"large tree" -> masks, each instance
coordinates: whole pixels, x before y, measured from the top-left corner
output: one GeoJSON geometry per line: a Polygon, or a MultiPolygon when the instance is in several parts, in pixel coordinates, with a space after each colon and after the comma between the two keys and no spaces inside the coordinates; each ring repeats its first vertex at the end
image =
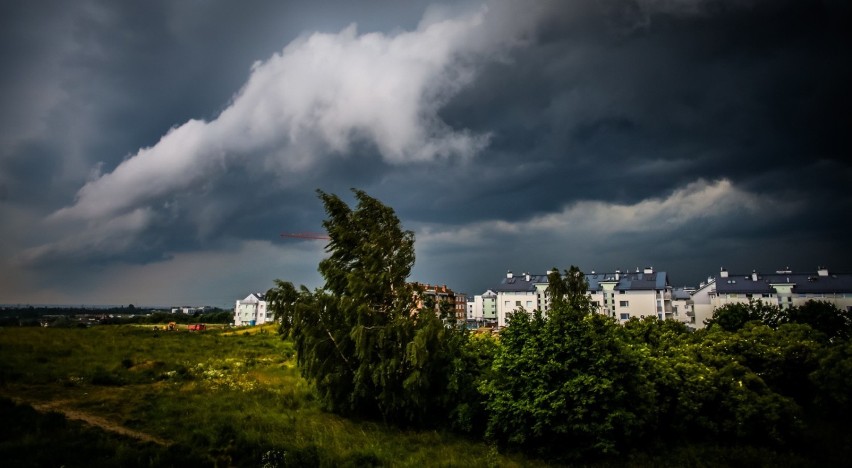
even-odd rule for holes
{"type": "MultiPolygon", "coordinates": [[[[406,281],[415,260],[413,232],[402,230],[399,220],[392,209],[360,190],[353,190],[358,205],[353,209],[337,196],[318,191],[328,216],[323,224],[330,238],[326,250],[329,256],[320,262],[319,270],[325,280],[324,285],[312,293],[303,288],[292,306],[283,301],[275,301],[272,306],[282,321],[282,331],[294,338],[302,373],[315,383],[324,404],[333,411],[365,417],[380,417],[389,421],[420,424],[443,418],[459,403],[447,390],[457,374],[459,347],[465,343],[466,335],[457,329],[445,327],[433,310],[415,311],[417,291],[406,281]]],[[[293,297],[288,283],[279,282],[273,297],[293,297]]]]}

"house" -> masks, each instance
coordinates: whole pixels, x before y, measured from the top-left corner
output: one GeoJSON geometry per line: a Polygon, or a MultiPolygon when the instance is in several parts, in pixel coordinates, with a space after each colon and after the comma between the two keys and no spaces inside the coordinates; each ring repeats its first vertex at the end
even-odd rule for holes
{"type": "Polygon", "coordinates": [[[692,306],[694,313],[694,327],[703,329],[704,321],[711,318],[715,309],[728,304],[747,303],[752,300],[760,300],[765,303],[778,306],[782,309],[800,306],[810,300],[829,302],[841,310],[852,311],[852,274],[830,273],[827,268],[818,267],[815,273],[792,272],[789,268],[778,270],[773,273],[760,273],[754,270],[750,273],[740,274],[729,273],[725,268],[721,268],[719,274],[709,277],[692,295],[692,306]]]}
{"type": "Polygon", "coordinates": [[[234,312],[234,326],[250,326],[274,322],[274,314],[268,311],[268,304],[263,293],[251,293],[246,298],[236,301],[234,312]]]}
{"type": "MultiPolygon", "coordinates": [[[[667,273],[655,271],[649,267],[642,270],[637,268],[635,273],[616,271],[612,273],[597,273],[593,271],[585,276],[589,284],[588,292],[591,303],[596,312],[616,318],[620,323],[632,318],[656,317],[660,319],[675,318],[672,306],[672,292],[667,273]]],[[[527,273],[515,275],[509,270],[506,276],[494,290],[495,295],[497,327],[504,327],[509,314],[517,310],[531,311],[540,310],[546,313],[550,308],[550,298],[547,292],[548,284],[547,275],[538,275],[527,273]]]]}

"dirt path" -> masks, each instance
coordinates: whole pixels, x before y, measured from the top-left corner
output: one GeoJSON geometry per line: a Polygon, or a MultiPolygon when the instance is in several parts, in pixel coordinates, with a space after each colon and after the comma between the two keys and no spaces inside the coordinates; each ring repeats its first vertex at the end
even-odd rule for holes
{"type": "Polygon", "coordinates": [[[16,399],[20,403],[28,404],[38,411],[43,412],[55,411],[63,414],[69,419],[79,420],[96,427],[145,442],[152,442],[164,446],[172,445],[170,441],[145,433],[131,429],[101,417],[70,408],[65,406],[70,402],[67,400],[59,400],[48,402],[33,402],[16,399]]]}

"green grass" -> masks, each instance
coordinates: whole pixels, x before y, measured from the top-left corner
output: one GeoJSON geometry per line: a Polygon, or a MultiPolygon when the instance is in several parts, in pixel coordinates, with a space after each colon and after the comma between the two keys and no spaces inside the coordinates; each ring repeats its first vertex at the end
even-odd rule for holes
{"type": "Polygon", "coordinates": [[[269,329],[266,333],[214,330],[199,333],[183,331],[154,333],[149,326],[105,326],[86,329],[33,328],[0,328],[0,395],[31,403],[60,402],[63,407],[98,416],[120,425],[171,441],[177,447],[189,449],[208,464],[258,466],[264,461],[284,461],[287,465],[352,466],[531,466],[544,464],[522,456],[499,454],[486,444],[449,433],[430,431],[406,431],[374,422],[349,420],[320,410],[311,386],[298,374],[292,343],[282,340],[269,329]]]}
{"type": "MultiPolygon", "coordinates": [[[[0,398],[0,458],[9,466],[174,466],[465,466],[544,466],[548,463],[521,455],[501,453],[485,443],[447,432],[405,430],[375,422],[350,420],[321,410],[311,385],[299,376],[292,342],[281,340],[271,328],[247,330],[153,331],[150,326],[115,325],[89,328],[0,328],[0,396],[31,404],[58,402],[61,409],[70,409],[97,416],[124,427],[171,441],[171,446],[161,447],[67,420],[57,413],[37,413],[28,407],[0,398]]],[[[758,448],[696,445],[653,450],[654,454],[634,453],[609,462],[601,460],[583,466],[818,466],[805,458],[758,448]]]]}

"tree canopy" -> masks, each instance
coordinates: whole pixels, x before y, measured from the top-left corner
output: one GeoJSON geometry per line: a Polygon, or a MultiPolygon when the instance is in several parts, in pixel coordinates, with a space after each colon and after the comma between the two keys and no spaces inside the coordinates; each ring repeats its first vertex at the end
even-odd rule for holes
{"type": "Polygon", "coordinates": [[[403,230],[393,210],[361,190],[353,190],[358,205],[353,209],[336,195],[318,191],[328,216],[323,225],[331,238],[325,250],[330,254],[318,265],[325,282],[322,287],[312,292],[304,288],[297,295],[291,284],[279,280],[269,294],[275,299],[270,306],[282,322],[282,332],[294,338],[302,373],[315,383],[324,404],[333,411],[365,417],[376,417],[403,424],[428,424],[446,418],[462,402],[452,388],[467,391],[467,386],[458,384],[458,372],[466,366],[458,359],[467,338],[463,330],[445,326],[432,307],[415,310],[419,291],[406,281],[415,260],[413,232],[403,230]]]}

